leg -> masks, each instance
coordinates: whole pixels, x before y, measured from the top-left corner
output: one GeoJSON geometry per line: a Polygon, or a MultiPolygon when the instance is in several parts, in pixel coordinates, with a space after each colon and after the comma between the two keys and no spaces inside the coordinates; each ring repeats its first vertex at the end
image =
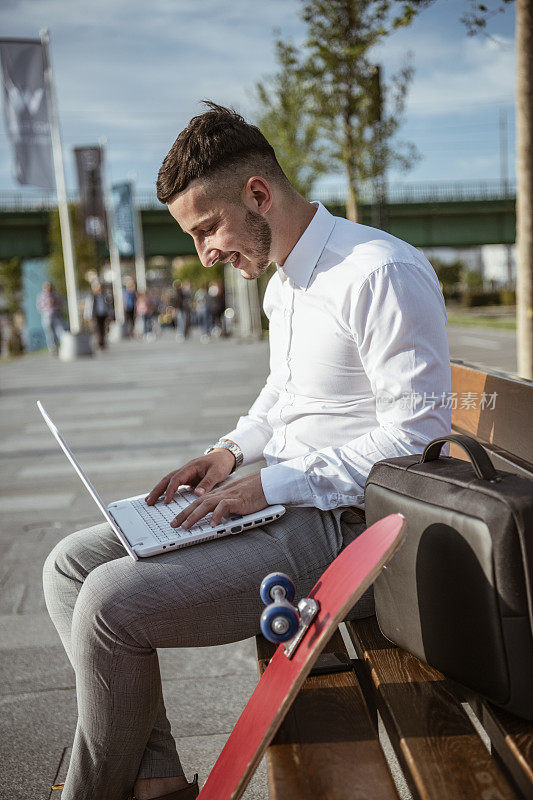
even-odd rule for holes
{"type": "Polygon", "coordinates": [[[106,330],[106,326],[107,318],[104,316],[97,316],[96,319],[98,335],[98,345],[100,349],[105,349],[106,344],[105,340],[106,330]]]}
{"type": "Polygon", "coordinates": [[[47,346],[50,353],[55,354],[57,350],[54,334],[53,326],[52,317],[42,316],[42,325],[45,335],[47,346]]]}
{"type": "Polygon", "coordinates": [[[112,800],[125,798],[137,777],[148,777],[152,766],[143,756],[161,704],[161,688],[156,647],[217,645],[256,635],[262,604],[257,591],[264,574],[279,569],[290,573],[295,582],[298,595],[306,594],[343,545],[338,513],[307,509],[291,509],[284,517],[261,529],[135,562],[127,556],[103,563],[88,575],[78,595],[72,622],[72,656],[76,672],[79,718],[69,771],[63,795],[64,800],[112,800]],[[137,771],[144,766],[144,775],[137,771]]]}
{"type": "MultiPolygon", "coordinates": [[[[72,656],[71,633],[74,608],[84,582],[89,574],[101,564],[124,557],[124,549],[109,526],[105,523],[68,536],[56,545],[47,558],[43,571],[43,584],[46,603],[49,614],[57,630],[71,664],[75,668],[72,656]]],[[[139,775],[179,776],[183,773],[162,698],[161,699],[152,730],[143,755],[139,770],[139,775]]]]}
{"type": "Polygon", "coordinates": [[[55,338],[55,342],[56,350],[61,342],[62,337],[64,333],[64,327],[62,318],[60,314],[56,314],[52,317],[52,321],[53,333],[55,338]]]}

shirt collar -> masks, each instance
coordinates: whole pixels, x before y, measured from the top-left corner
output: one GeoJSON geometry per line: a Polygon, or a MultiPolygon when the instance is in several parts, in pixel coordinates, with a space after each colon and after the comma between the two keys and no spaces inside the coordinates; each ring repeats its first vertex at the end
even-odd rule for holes
{"type": "Polygon", "coordinates": [[[317,206],[317,210],[309,224],[286,259],[283,267],[277,266],[279,272],[282,278],[287,275],[292,281],[302,288],[307,289],[313,272],[335,225],[335,218],[319,201],[315,201],[311,204],[317,206]]]}

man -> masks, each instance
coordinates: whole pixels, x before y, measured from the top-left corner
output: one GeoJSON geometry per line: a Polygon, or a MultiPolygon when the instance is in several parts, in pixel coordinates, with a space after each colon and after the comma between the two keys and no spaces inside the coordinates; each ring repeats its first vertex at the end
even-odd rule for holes
{"type": "Polygon", "coordinates": [[[51,282],[46,281],[42,287],[42,292],[38,295],[36,305],[41,317],[42,324],[45,334],[47,344],[50,354],[58,356],[58,347],[64,332],[64,326],[62,316],[62,300],[60,295],[54,288],[51,282]]]}
{"type": "Polygon", "coordinates": [[[125,318],[125,326],[128,338],[133,338],[135,326],[135,313],[137,294],[135,282],[130,277],[126,282],[123,288],[123,299],[125,318]]]}
{"type": "MultiPolygon", "coordinates": [[[[215,645],[256,635],[261,605],[257,589],[264,575],[277,569],[291,574],[299,596],[305,594],[344,546],[364,530],[364,482],[373,463],[385,457],[421,452],[430,440],[450,431],[450,410],[430,402],[413,402],[413,398],[445,396],[451,387],[444,301],[432,266],[416,249],[383,232],[333,217],[320,203],[309,203],[289,184],[263,134],[235,113],[209,102],[209,110],[192,120],[179,136],[162,164],[157,181],[158,196],[182,228],[191,234],[204,267],[230,261],[246,280],[256,279],[275,261],[278,267],[268,286],[263,307],[270,320],[271,372],[250,412],[239,420],[235,429],[197,458],[165,476],[146,497],[150,505],[163,496],[168,503],[180,484],[194,485],[198,499],[172,523],[187,528],[211,511],[214,524],[230,513],[244,514],[277,502],[288,506],[284,517],[262,528],[135,562],[126,555],[106,524],[73,534],[55,547],[45,564],[45,593],[49,610],[76,672],[79,720],[62,800],[121,800],[133,786],[135,797],[186,800],[196,797],[197,787],[185,780],[163,705],[156,647],[215,645]],[[264,458],[268,466],[221,486],[235,468],[264,458]]],[[[361,617],[373,613],[372,594],[367,592],[353,611],[361,617]]]]}
{"type": "Polygon", "coordinates": [[[88,296],[84,313],[85,318],[92,320],[98,344],[99,350],[104,350],[107,345],[106,341],[108,322],[113,314],[113,309],[111,301],[103,291],[102,285],[97,281],[91,285],[91,295],[88,296]]]}

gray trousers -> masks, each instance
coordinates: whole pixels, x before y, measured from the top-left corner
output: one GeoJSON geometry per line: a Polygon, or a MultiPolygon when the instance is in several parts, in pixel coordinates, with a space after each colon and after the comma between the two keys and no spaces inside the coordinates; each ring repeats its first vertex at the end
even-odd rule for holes
{"type": "MultiPolygon", "coordinates": [[[[306,595],[340,550],[366,528],[364,521],[349,509],[323,511],[313,508],[292,508],[279,520],[239,535],[222,538],[135,562],[128,556],[107,523],[71,534],[56,545],[45,562],[43,576],[46,605],[76,674],[78,718],[71,759],[61,800],[126,800],[137,778],[176,776],[183,774],[164,704],[156,648],[218,645],[251,637],[259,633],[259,619],[263,606],[259,596],[259,585],[267,573],[278,570],[288,573],[295,582],[297,598],[306,595]]],[[[358,603],[352,616],[367,616],[373,613],[373,596],[370,589],[358,603]]]]}

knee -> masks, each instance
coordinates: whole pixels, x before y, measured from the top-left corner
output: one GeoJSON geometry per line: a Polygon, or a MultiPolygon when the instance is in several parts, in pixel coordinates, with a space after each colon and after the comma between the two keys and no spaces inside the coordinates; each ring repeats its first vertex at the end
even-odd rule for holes
{"type": "Polygon", "coordinates": [[[108,643],[114,639],[135,647],[145,644],[138,641],[132,629],[135,627],[136,613],[135,591],[132,592],[128,578],[129,563],[123,564],[123,560],[108,562],[96,567],[86,578],[81,589],[75,605],[72,626],[73,635],[77,633],[80,642],[95,638],[103,643],[108,643]]]}
{"type": "Polygon", "coordinates": [[[75,579],[83,581],[77,557],[79,547],[76,541],[76,534],[71,534],[56,544],[47,557],[43,566],[43,585],[46,589],[57,584],[57,582],[63,579],[75,579]]]}

